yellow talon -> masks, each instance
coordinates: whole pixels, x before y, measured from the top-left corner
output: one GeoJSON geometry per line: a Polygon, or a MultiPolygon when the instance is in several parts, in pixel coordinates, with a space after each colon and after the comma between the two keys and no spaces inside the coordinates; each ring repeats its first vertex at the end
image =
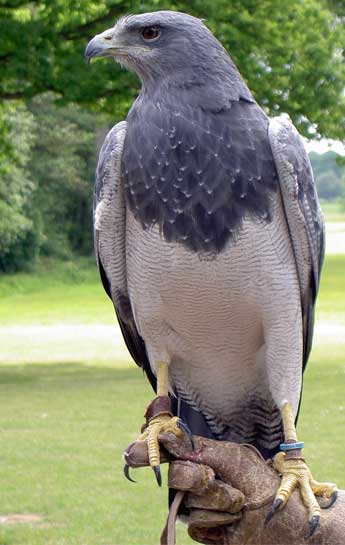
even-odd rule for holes
{"type": "Polygon", "coordinates": [[[177,436],[181,436],[183,432],[177,425],[178,417],[174,417],[172,418],[168,415],[158,415],[151,419],[148,425],[148,434],[147,438],[148,444],[148,450],[150,465],[152,467],[158,466],[160,462],[158,436],[162,433],[172,433],[177,436]]]}
{"type": "Polygon", "coordinates": [[[313,491],[315,495],[326,499],[331,499],[335,492],[337,492],[337,487],[335,484],[331,483],[320,483],[313,479],[312,479],[310,484],[313,491]]]}
{"type": "Polygon", "coordinates": [[[148,448],[149,462],[155,473],[158,484],[161,485],[160,462],[160,457],[158,437],[162,433],[172,433],[177,436],[180,436],[184,433],[178,425],[179,417],[172,417],[170,410],[170,402],[168,396],[168,386],[169,380],[168,365],[163,362],[156,363],[157,383],[157,396],[149,406],[146,413],[146,427],[137,440],[140,441],[147,441],[148,448]]]}
{"type": "Polygon", "coordinates": [[[311,517],[320,515],[321,509],[315,497],[312,487],[313,478],[309,469],[303,459],[285,459],[286,457],[285,453],[278,453],[274,459],[273,466],[282,476],[282,481],[277,493],[276,499],[280,498],[283,502],[281,508],[285,505],[289,498],[295,488],[299,487],[303,502],[308,509],[311,517]]]}
{"type": "MultiPolygon", "coordinates": [[[[329,483],[319,483],[313,479],[312,475],[301,454],[301,449],[292,449],[288,454],[281,452],[274,457],[273,466],[282,477],[281,484],[277,492],[273,506],[266,520],[267,523],[276,512],[284,507],[295,488],[299,488],[302,500],[309,513],[310,528],[308,537],[312,536],[316,529],[320,518],[321,508],[316,498],[316,496],[332,499],[328,507],[332,505],[336,499],[337,489],[336,485],[329,483]]],[[[297,436],[295,428],[293,411],[291,405],[287,403],[283,407],[282,412],[285,442],[288,443],[297,443],[297,436]]]]}

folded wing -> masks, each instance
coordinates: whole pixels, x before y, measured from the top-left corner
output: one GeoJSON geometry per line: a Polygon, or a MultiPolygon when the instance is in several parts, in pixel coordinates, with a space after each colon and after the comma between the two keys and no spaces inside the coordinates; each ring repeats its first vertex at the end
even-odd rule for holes
{"type": "Polygon", "coordinates": [[[94,201],[94,230],[95,252],[100,274],[104,288],[108,295],[112,299],[120,327],[129,352],[137,364],[144,369],[154,389],[156,388],[156,380],[152,372],[147,355],[145,344],[136,327],[128,294],[127,283],[126,258],[126,209],[122,183],[121,162],[126,133],[126,122],[120,122],[109,132],[100,151],[96,174],[94,201]]]}
{"type": "Polygon", "coordinates": [[[296,262],[296,267],[300,285],[303,323],[303,338],[304,344],[303,371],[307,363],[311,348],[313,335],[315,303],[320,281],[320,276],[324,254],[324,222],[317,195],[316,188],[310,163],[303,141],[287,114],[271,119],[269,127],[269,137],[279,179],[279,183],[285,212],[296,262]]]}

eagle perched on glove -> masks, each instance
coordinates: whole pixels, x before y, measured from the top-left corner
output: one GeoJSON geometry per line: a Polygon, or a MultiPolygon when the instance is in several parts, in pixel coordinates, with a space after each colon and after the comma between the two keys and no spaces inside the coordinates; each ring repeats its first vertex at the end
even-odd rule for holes
{"type": "Polygon", "coordinates": [[[127,117],[108,133],[100,153],[96,179],[94,211],[95,246],[102,282],[115,307],[122,332],[132,357],[145,371],[158,395],[147,410],[147,425],[140,438],[148,443],[151,464],[160,483],[158,434],[165,430],[180,434],[189,428],[192,434],[255,445],[266,458],[281,450],[283,479],[272,509],[272,513],[284,506],[294,488],[299,487],[310,514],[310,534],[316,530],[320,509],[314,494],[335,497],[335,485],[315,483],[303,459],[303,444],[297,440],[295,426],[300,400],[303,374],[311,348],[314,310],[324,251],[324,227],[310,164],[301,138],[287,115],[269,119],[255,100],[227,52],[200,19],[170,10],[123,17],[114,27],[94,37],[85,49],[86,58],[109,56],[138,75],[143,86],[127,117]]]}

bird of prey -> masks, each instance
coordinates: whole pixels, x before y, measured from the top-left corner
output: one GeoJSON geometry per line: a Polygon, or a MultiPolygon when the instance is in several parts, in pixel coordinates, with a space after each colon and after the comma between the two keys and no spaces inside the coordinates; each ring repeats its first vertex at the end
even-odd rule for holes
{"type": "Polygon", "coordinates": [[[302,140],[287,115],[269,119],[255,100],[227,52],[201,20],[186,14],[167,10],[122,17],[113,27],[94,37],[86,47],[86,58],[108,56],[138,75],[143,86],[125,121],[118,123],[107,135],[99,156],[96,179],[94,207],[95,248],[103,286],[113,302],[124,338],[135,361],[144,369],[158,395],[147,410],[147,425],[139,439],[148,441],[150,463],[160,481],[158,434],[165,430],[179,434],[186,425],[193,434],[255,445],[266,458],[275,456],[283,478],[269,517],[284,505],[297,486],[309,511],[310,535],[315,531],[321,512],[315,495],[336,499],[336,486],[314,482],[302,456],[303,443],[297,440],[295,425],[301,396],[302,378],[312,344],[314,310],[324,252],[324,226],[309,160],[302,140]]]}

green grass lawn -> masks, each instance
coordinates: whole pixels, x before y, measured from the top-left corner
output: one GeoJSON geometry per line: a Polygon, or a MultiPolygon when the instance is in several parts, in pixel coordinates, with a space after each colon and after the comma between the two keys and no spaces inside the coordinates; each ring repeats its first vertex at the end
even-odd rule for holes
{"type": "Polygon", "coordinates": [[[321,201],[321,207],[327,222],[345,222],[345,210],[344,205],[339,201],[321,201]]]}
{"type": "MultiPolygon", "coordinates": [[[[2,365],[0,371],[0,516],[10,513],[36,513],[44,517],[41,523],[33,524],[0,525],[0,545],[151,545],[158,542],[166,514],[166,488],[158,489],[150,469],[135,471],[138,484],[131,484],[123,478],[121,453],[129,442],[135,439],[143,419],[143,412],[152,394],[140,370],[132,363],[124,351],[112,362],[86,356],[81,348],[79,361],[70,361],[67,356],[59,362],[23,365],[19,356],[16,363],[2,365]]],[[[14,275],[0,278],[0,326],[9,325],[52,324],[58,322],[94,324],[114,324],[113,310],[104,294],[95,270],[87,259],[73,264],[46,264],[35,277],[28,275],[14,275]]],[[[306,457],[317,479],[332,481],[345,488],[344,426],[345,422],[345,338],[335,331],[316,336],[312,357],[305,375],[303,400],[299,424],[300,437],[306,442],[306,457]]],[[[345,256],[327,256],[319,299],[318,321],[327,324],[344,324],[345,304],[345,256]]],[[[178,541],[179,545],[191,545],[185,531],[181,526],[178,541]]],[[[49,361],[50,343],[42,337],[49,361]]],[[[24,348],[30,352],[30,345],[24,348]]]]}
{"type": "Polygon", "coordinates": [[[337,321],[345,324],[345,254],[341,254],[339,255],[327,255],[324,264],[321,279],[319,294],[317,302],[317,320],[337,321]]]}
{"type": "Polygon", "coordinates": [[[104,291],[99,279],[94,258],[81,258],[74,261],[60,262],[45,260],[37,268],[34,275],[29,273],[22,273],[0,276],[0,325],[21,325],[68,323],[114,323],[114,313],[108,298],[104,296],[104,291]]]}
{"type": "Polygon", "coordinates": [[[1,513],[39,513],[45,517],[42,525],[0,526],[0,545],[76,544],[81,545],[136,545],[157,543],[164,520],[166,501],[166,490],[158,488],[149,469],[141,471],[136,485],[130,483],[123,478],[121,454],[126,445],[133,440],[142,421],[142,413],[151,394],[140,372],[136,369],[118,368],[108,369],[62,362],[61,364],[2,368],[1,409],[1,462],[0,471],[1,493],[1,513]]]}

